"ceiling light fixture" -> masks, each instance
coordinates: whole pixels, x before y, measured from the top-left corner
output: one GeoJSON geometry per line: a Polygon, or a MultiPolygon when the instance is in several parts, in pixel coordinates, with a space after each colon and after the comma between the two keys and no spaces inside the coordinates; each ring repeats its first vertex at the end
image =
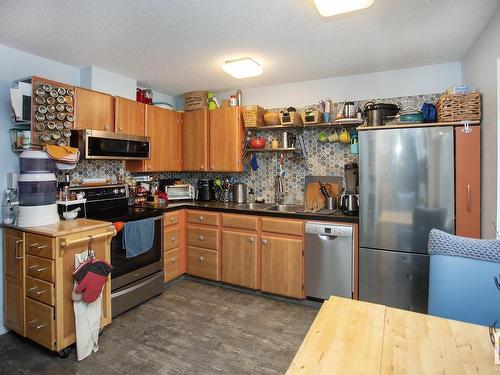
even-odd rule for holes
{"type": "Polygon", "coordinates": [[[339,14],[346,13],[366,8],[370,6],[374,3],[374,0],[348,0],[350,1],[342,0],[313,0],[320,14],[324,17],[328,17],[339,14]]]}
{"type": "Polygon", "coordinates": [[[225,72],[238,79],[252,77],[261,75],[263,71],[262,67],[256,61],[248,57],[226,61],[222,66],[222,68],[225,72]]]}

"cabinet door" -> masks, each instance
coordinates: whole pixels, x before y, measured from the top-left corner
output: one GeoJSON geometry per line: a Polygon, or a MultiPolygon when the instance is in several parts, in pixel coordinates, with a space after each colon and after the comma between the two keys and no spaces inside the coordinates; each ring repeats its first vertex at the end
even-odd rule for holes
{"type": "Polygon", "coordinates": [[[145,104],[121,97],[115,97],[115,132],[118,133],[143,136],[145,135],[145,104]]]}
{"type": "Polygon", "coordinates": [[[262,236],[261,243],[261,291],[297,298],[302,298],[303,292],[303,262],[302,239],[288,238],[266,236],[262,236]]]}
{"type": "Polygon", "coordinates": [[[145,134],[150,137],[151,141],[150,145],[151,149],[151,158],[144,161],[145,167],[145,171],[159,172],[166,171],[177,171],[181,170],[181,114],[176,112],[158,107],[147,105],[145,118],[146,124],[146,130],[145,134]]]}
{"type": "Polygon", "coordinates": [[[78,87],[75,87],[75,129],[90,129],[104,131],[113,132],[115,127],[114,125],[115,119],[114,97],[110,95],[103,93],[78,87]]]}
{"type": "Polygon", "coordinates": [[[183,170],[188,171],[204,171],[208,170],[208,145],[209,141],[208,124],[208,113],[207,109],[202,111],[192,111],[183,113],[183,130],[182,134],[183,154],[183,170]]]}
{"type": "Polygon", "coordinates": [[[223,230],[222,233],[222,281],[228,283],[253,289],[257,289],[257,235],[223,230]]]}
{"type": "Polygon", "coordinates": [[[244,130],[241,115],[241,107],[229,107],[209,111],[209,162],[211,171],[243,171],[242,156],[242,151],[244,130]]]}
{"type": "Polygon", "coordinates": [[[24,336],[25,335],[24,330],[25,325],[24,312],[24,295],[22,287],[11,283],[5,280],[4,291],[4,320],[7,327],[24,336]]]}
{"type": "Polygon", "coordinates": [[[475,238],[480,238],[480,192],[481,188],[480,146],[480,126],[473,126],[470,133],[464,133],[461,127],[455,128],[455,149],[456,155],[455,159],[456,199],[456,235],[475,238]]]}
{"type": "Polygon", "coordinates": [[[24,264],[24,233],[19,231],[5,229],[4,234],[4,270],[6,280],[18,286],[23,286],[24,264]]]}

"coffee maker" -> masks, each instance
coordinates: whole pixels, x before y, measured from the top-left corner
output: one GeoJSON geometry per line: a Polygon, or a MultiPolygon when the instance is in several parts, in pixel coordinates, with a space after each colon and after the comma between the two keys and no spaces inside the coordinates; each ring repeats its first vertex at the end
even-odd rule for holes
{"type": "Polygon", "coordinates": [[[340,198],[339,207],[346,215],[351,216],[357,216],[359,213],[359,196],[358,192],[359,178],[359,171],[357,163],[349,163],[344,166],[345,189],[340,198]]]}

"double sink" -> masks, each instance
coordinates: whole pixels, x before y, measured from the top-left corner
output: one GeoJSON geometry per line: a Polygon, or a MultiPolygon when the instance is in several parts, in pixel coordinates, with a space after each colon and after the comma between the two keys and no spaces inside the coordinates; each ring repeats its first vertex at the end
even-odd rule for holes
{"type": "Polygon", "coordinates": [[[243,203],[236,206],[237,208],[255,210],[273,211],[278,212],[300,212],[300,213],[304,212],[304,205],[286,204],[279,204],[279,205],[260,203],[243,203]]]}

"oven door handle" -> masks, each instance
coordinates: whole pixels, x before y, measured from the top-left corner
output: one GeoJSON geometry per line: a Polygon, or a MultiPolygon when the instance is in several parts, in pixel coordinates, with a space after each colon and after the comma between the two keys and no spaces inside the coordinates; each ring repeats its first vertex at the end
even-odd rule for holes
{"type": "Polygon", "coordinates": [[[129,293],[145,286],[153,282],[157,279],[163,277],[163,272],[159,272],[159,273],[138,284],[133,285],[132,287],[121,290],[111,294],[112,298],[121,296],[127,293],[129,293]]]}

